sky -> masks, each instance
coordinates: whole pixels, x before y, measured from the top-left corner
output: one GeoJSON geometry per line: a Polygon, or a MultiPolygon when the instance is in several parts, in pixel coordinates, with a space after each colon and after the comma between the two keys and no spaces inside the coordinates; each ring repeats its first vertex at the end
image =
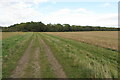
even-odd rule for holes
{"type": "Polygon", "coordinates": [[[118,0],[96,0],[98,1],[92,0],[0,0],[0,26],[9,26],[17,23],[34,21],[36,22],[40,22],[40,21],[46,24],[50,23],[55,24],[59,23],[64,24],[76,25],[87,26],[85,25],[94,26],[111,27],[118,27],[118,0]]]}

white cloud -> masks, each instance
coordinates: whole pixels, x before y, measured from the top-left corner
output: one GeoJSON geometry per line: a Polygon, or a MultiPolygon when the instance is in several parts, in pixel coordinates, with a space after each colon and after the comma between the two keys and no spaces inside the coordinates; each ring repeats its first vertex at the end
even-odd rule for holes
{"type": "Polygon", "coordinates": [[[37,5],[41,3],[48,2],[50,1],[48,0],[0,0],[0,5],[4,3],[4,4],[8,4],[12,3],[12,5],[15,5],[13,3],[27,3],[25,4],[31,3],[37,5]]]}
{"type": "Polygon", "coordinates": [[[14,5],[11,5],[11,3],[2,2],[1,4],[3,5],[0,5],[0,11],[1,9],[0,16],[0,25],[5,26],[6,26],[17,23],[29,21],[34,21],[39,20],[42,18],[39,16],[42,16],[42,13],[39,12],[33,8],[32,9],[32,4],[24,3],[25,2],[14,3],[14,5]]]}
{"type": "Polygon", "coordinates": [[[64,15],[70,13],[72,11],[70,9],[64,8],[66,9],[61,9],[57,11],[50,13],[50,15],[57,16],[64,15]]]}
{"type": "Polygon", "coordinates": [[[44,2],[48,2],[48,0],[31,0],[36,4],[43,3],[44,2]]]}
{"type": "Polygon", "coordinates": [[[90,11],[84,8],[81,8],[73,10],[74,12],[83,13],[85,14],[86,12],[87,14],[93,12],[91,11],[90,11]]]}
{"type": "Polygon", "coordinates": [[[62,24],[67,23],[73,25],[85,25],[102,26],[115,26],[116,28],[118,20],[117,17],[117,13],[101,14],[97,14],[93,11],[88,10],[84,8],[72,9],[66,8],[62,9],[49,13],[47,13],[47,15],[42,13],[42,12],[36,10],[34,7],[38,5],[37,4],[42,2],[46,2],[49,0],[41,0],[43,1],[35,0],[28,0],[30,1],[36,1],[31,3],[34,3],[32,4],[24,1],[28,1],[26,0],[23,1],[25,2],[18,2],[10,3],[13,1],[11,0],[8,1],[12,1],[10,2],[1,2],[0,5],[0,26],[6,26],[11,25],[16,23],[32,21],[43,21],[45,23],[60,23],[62,24]]]}
{"type": "Polygon", "coordinates": [[[43,2],[47,2],[49,0],[0,0],[0,2],[35,2],[36,4],[36,2],[40,3],[43,2]]]}
{"type": "Polygon", "coordinates": [[[118,14],[117,13],[113,13],[111,14],[104,14],[100,15],[96,21],[97,24],[103,26],[108,26],[113,27],[111,26],[117,27],[118,25],[118,14]]]}
{"type": "Polygon", "coordinates": [[[97,26],[101,26],[105,27],[103,26],[112,27],[117,27],[117,21],[118,23],[117,15],[116,13],[106,14],[97,14],[92,11],[86,10],[88,9],[81,8],[79,9],[72,10],[70,9],[62,9],[55,12],[53,12],[47,16],[46,15],[43,19],[44,22],[49,23],[63,23],[61,24],[67,23],[72,25],[76,24],[77,25],[85,25],[83,26],[88,25],[97,26]]]}
{"type": "Polygon", "coordinates": [[[105,3],[101,6],[104,7],[110,7],[112,5],[109,3],[105,3]]]}

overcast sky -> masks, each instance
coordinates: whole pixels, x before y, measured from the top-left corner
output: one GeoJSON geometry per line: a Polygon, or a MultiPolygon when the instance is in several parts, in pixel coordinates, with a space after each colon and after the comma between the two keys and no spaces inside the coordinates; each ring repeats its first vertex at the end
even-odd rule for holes
{"type": "Polygon", "coordinates": [[[23,22],[36,21],[41,21],[46,24],[49,23],[53,23],[51,24],[58,23],[64,24],[67,23],[73,25],[80,25],[87,26],[85,25],[96,26],[117,27],[118,25],[118,1],[116,0],[102,0],[95,2],[95,0],[84,0],[84,3],[83,0],[0,0],[0,26],[8,26],[14,24],[23,22]]]}

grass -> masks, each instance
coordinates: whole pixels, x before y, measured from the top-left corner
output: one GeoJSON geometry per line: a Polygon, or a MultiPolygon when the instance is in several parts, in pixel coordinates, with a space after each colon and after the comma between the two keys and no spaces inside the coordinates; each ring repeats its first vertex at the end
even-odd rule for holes
{"type": "MultiPolygon", "coordinates": [[[[113,51],[110,49],[103,48],[103,45],[101,48],[101,45],[96,46],[93,44],[87,44],[79,41],[77,40],[76,42],[77,37],[81,37],[81,39],[84,39],[80,36],[84,33],[87,33],[85,32],[76,32],[78,33],[73,32],[73,34],[76,34],[76,38],[74,40],[74,36],[72,33],[69,32],[64,34],[66,36],[61,37],[54,35],[56,33],[41,33],[36,32],[32,33],[21,33],[15,35],[11,35],[10,37],[3,38],[2,44],[3,62],[3,78],[10,77],[10,76],[12,72],[16,67],[18,62],[22,56],[24,52],[27,48],[33,38],[33,45],[31,49],[30,58],[27,68],[25,70],[26,73],[25,73],[24,77],[28,78],[35,78],[35,76],[38,76],[40,78],[55,78],[57,77],[51,67],[50,62],[51,61],[48,61],[45,51],[46,50],[42,45],[41,41],[39,40],[43,39],[45,42],[51,49],[54,55],[59,62],[62,66],[68,78],[117,78],[118,76],[118,65],[117,61],[118,53],[117,51],[113,51]],[[34,75],[33,76],[34,70],[34,64],[33,64],[35,61],[34,57],[33,57],[37,47],[38,49],[39,47],[39,59],[40,71],[38,74],[34,75]],[[69,36],[73,36],[73,37],[72,39],[67,39],[68,37],[66,38],[67,34],[69,36]]],[[[89,38],[88,40],[91,40],[91,39],[90,37],[94,38],[92,40],[94,41],[95,41],[98,43],[96,40],[97,35],[101,40],[102,38],[102,36],[100,34],[100,37],[98,36],[98,33],[93,35],[93,33],[91,32],[88,33],[83,35],[89,35],[89,38]],[[92,33],[92,36],[90,36],[91,35],[92,33]]],[[[110,36],[111,35],[107,36],[109,34],[105,34],[103,39],[108,40],[108,39],[104,39],[107,38],[109,37],[110,40],[110,36]]],[[[116,38],[113,39],[111,38],[113,41],[116,41],[116,38]]],[[[61,34],[63,35],[63,33],[60,33],[61,36],[61,34]]],[[[99,33],[102,34],[101,32],[99,33]]],[[[108,33],[111,34],[113,33],[108,33]]]]}
{"type": "Polygon", "coordinates": [[[23,54],[22,54],[27,47],[30,41],[31,41],[30,36],[31,38],[32,33],[25,33],[27,34],[20,36],[22,35],[12,36],[8,38],[4,39],[3,38],[2,49],[2,55],[3,61],[2,59],[3,62],[3,66],[2,64],[3,67],[2,69],[3,71],[2,70],[3,78],[9,77],[11,73],[13,70],[17,65],[18,60],[20,59],[23,54]]]}
{"type": "Polygon", "coordinates": [[[73,40],[63,38],[56,36],[54,36],[46,34],[41,34],[43,39],[44,39],[46,43],[50,46],[55,56],[61,64],[63,66],[64,70],[69,78],[116,78],[118,77],[117,70],[117,59],[118,53],[116,51],[112,51],[104,48],[98,47],[91,45],[79,42],[77,42],[73,40]]]}
{"type": "Polygon", "coordinates": [[[53,70],[51,69],[49,61],[48,61],[46,56],[45,53],[44,49],[41,44],[40,39],[42,38],[37,34],[39,33],[34,33],[33,41],[34,40],[33,42],[32,51],[31,50],[32,54],[30,54],[30,58],[28,66],[25,70],[26,74],[24,76],[25,78],[29,78],[27,77],[32,78],[36,78],[35,76],[37,75],[37,78],[54,78],[57,76],[53,73],[53,70]],[[33,60],[34,53],[37,47],[38,49],[39,47],[40,53],[39,54],[39,58],[40,72],[39,73],[35,75],[33,75],[34,71],[34,66],[33,68],[34,64],[33,65],[34,61],[34,58],[33,60]]]}
{"type": "Polygon", "coordinates": [[[2,37],[0,38],[5,39],[13,36],[20,35],[24,35],[24,32],[2,32],[2,37]]]}
{"type": "MultiPolygon", "coordinates": [[[[24,73],[23,78],[29,78],[27,77],[32,78],[34,78],[36,76],[32,75],[34,73],[34,69],[33,65],[34,67],[33,60],[34,62],[33,58],[34,54],[31,54],[35,52],[34,49],[35,51],[36,45],[36,40],[35,42],[36,38],[34,33],[32,37],[31,39],[32,39],[34,43],[32,44],[31,53],[29,53],[30,57],[30,59],[27,65],[28,65],[26,69],[24,71],[27,73],[24,73]]],[[[36,75],[37,75],[37,74],[36,73],[36,75]]],[[[39,75],[39,74],[38,73],[38,75],[39,75]]]]}
{"type": "MultiPolygon", "coordinates": [[[[49,61],[48,61],[47,56],[45,55],[45,49],[42,46],[41,42],[39,41],[39,45],[40,45],[39,47],[40,47],[40,65],[41,65],[41,78],[56,78],[56,75],[54,73],[51,67],[51,65],[50,65],[49,61]]],[[[40,35],[38,35],[38,39],[41,40],[41,38],[40,35]]],[[[38,33],[37,33],[38,34],[38,33]]]]}
{"type": "Polygon", "coordinates": [[[94,45],[100,46],[106,48],[114,50],[117,50],[118,52],[118,31],[87,31],[85,32],[47,32],[47,34],[50,34],[59,36],[65,38],[72,39],[73,40],[82,42],[87,43],[94,45]]]}

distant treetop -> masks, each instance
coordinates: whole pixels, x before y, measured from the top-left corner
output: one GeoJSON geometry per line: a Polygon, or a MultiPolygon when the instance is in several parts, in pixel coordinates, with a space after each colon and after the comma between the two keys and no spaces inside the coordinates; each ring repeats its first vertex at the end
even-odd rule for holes
{"type": "Polygon", "coordinates": [[[17,24],[12,25],[8,27],[2,27],[2,31],[5,32],[19,32],[17,31],[24,32],[61,32],[76,31],[116,31],[120,30],[119,28],[104,27],[96,26],[97,27],[93,26],[80,26],[76,25],[62,24],[50,24],[52,23],[45,25],[44,23],[40,22],[36,22],[30,21],[32,22],[29,22],[17,24]]]}

